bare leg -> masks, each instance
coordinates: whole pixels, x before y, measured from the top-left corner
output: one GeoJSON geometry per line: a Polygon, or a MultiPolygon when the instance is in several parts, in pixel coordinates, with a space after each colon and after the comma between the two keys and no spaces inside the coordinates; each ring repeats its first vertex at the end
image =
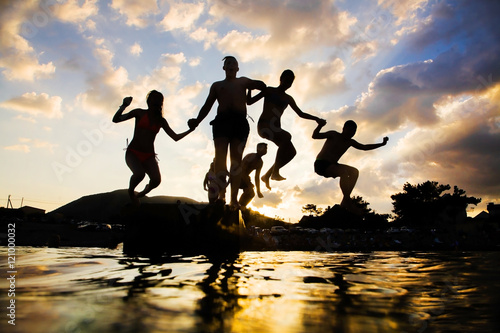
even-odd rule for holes
{"type": "MultiPolygon", "coordinates": [[[[277,144],[274,139],[274,131],[268,126],[271,124],[264,123],[260,123],[259,121],[258,126],[258,134],[263,138],[271,141],[277,144]]],[[[261,179],[265,184],[268,189],[271,190],[270,182],[270,178],[272,174],[274,166],[274,163],[269,170],[261,177],[261,179]]],[[[279,126],[278,129],[280,129],[279,126]]]]}
{"type": "Polygon", "coordinates": [[[352,201],[350,196],[357,181],[359,175],[359,171],[355,168],[347,165],[339,164],[332,164],[325,170],[324,177],[340,177],[340,187],[343,194],[343,198],[340,205],[349,210],[352,206],[352,201]]]}
{"type": "Polygon", "coordinates": [[[154,157],[153,157],[143,162],[143,164],[150,179],[149,183],[148,183],[144,189],[144,190],[137,194],[137,198],[139,198],[143,197],[152,190],[157,187],[158,187],[161,182],[161,176],[160,172],[159,167],[154,157]]]}
{"type": "Polygon", "coordinates": [[[130,179],[129,184],[128,193],[131,200],[134,205],[139,205],[139,201],[136,196],[134,191],[138,184],[144,179],[145,175],[145,171],[142,164],[136,156],[131,152],[127,150],[125,158],[127,165],[130,169],[132,171],[132,175],[130,179]]]}
{"type": "Polygon", "coordinates": [[[352,204],[350,196],[359,176],[359,171],[355,168],[345,165],[340,165],[342,168],[342,172],[340,176],[340,185],[343,195],[343,199],[341,203],[342,207],[350,208],[352,204]]]}
{"type": "Polygon", "coordinates": [[[268,139],[275,143],[278,147],[277,156],[276,154],[275,163],[271,167],[261,178],[264,183],[269,190],[271,190],[270,179],[280,181],[287,179],[280,175],[280,169],[291,161],[296,155],[296,151],[291,141],[291,134],[281,128],[277,128],[273,131],[273,135],[271,137],[267,136],[268,139]]]}
{"type": "Polygon", "coordinates": [[[246,187],[243,191],[242,195],[240,196],[239,203],[242,208],[247,206],[250,202],[255,196],[255,192],[252,186],[246,187]]]}
{"type": "Polygon", "coordinates": [[[296,150],[291,141],[289,140],[282,143],[279,147],[277,153],[275,162],[273,166],[273,171],[271,177],[271,179],[279,181],[287,179],[282,177],[279,172],[281,168],[290,162],[294,158],[296,154],[296,150]]]}
{"type": "Polygon", "coordinates": [[[274,167],[274,163],[269,170],[261,177],[261,179],[265,184],[268,189],[271,190],[270,182],[270,178],[272,174],[274,167]]]}
{"type": "Polygon", "coordinates": [[[214,164],[214,169],[217,179],[217,185],[219,193],[218,198],[223,201],[225,201],[226,187],[227,163],[227,153],[229,142],[227,138],[214,138],[215,153],[214,164]]]}
{"type": "Polygon", "coordinates": [[[130,179],[129,185],[128,194],[134,206],[139,206],[140,202],[135,192],[135,188],[144,178],[145,174],[140,175],[134,174],[133,174],[130,179]]]}
{"type": "Polygon", "coordinates": [[[230,169],[231,181],[231,200],[230,205],[234,208],[239,208],[240,206],[238,202],[238,191],[240,186],[241,178],[241,172],[242,174],[241,165],[243,152],[246,142],[243,142],[238,139],[232,139],[230,146],[230,153],[231,165],[230,169]]]}

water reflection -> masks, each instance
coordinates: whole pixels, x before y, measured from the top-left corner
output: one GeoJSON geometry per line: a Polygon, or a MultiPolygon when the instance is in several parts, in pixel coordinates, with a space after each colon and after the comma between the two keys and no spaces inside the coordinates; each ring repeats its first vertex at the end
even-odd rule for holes
{"type": "Polygon", "coordinates": [[[205,294],[198,302],[198,308],[196,312],[200,317],[200,321],[197,326],[197,331],[204,332],[222,332],[229,331],[228,323],[233,313],[239,310],[240,306],[238,302],[239,298],[239,294],[236,287],[241,265],[235,263],[238,256],[233,254],[228,256],[212,256],[207,259],[212,265],[207,271],[206,278],[199,284],[201,289],[205,294]]]}
{"type": "MultiPolygon", "coordinates": [[[[498,315],[500,289],[498,264],[500,257],[498,252],[456,253],[410,253],[388,252],[359,253],[275,252],[247,252],[225,256],[170,256],[157,259],[126,257],[119,250],[18,248],[18,281],[16,293],[16,326],[12,327],[4,320],[0,325],[1,331],[18,332],[319,332],[430,332],[453,331],[496,331],[499,327],[498,315]]],[[[3,278],[0,284],[2,302],[7,301],[7,284],[3,278]]],[[[1,269],[4,273],[7,267],[2,263],[1,269]]]]}

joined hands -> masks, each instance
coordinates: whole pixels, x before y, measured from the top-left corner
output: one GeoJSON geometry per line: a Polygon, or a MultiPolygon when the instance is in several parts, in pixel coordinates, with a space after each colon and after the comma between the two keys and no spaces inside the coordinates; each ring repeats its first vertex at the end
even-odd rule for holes
{"type": "Polygon", "coordinates": [[[198,120],[194,118],[190,119],[189,119],[187,123],[189,128],[191,129],[195,129],[199,124],[198,120]]]}
{"type": "Polygon", "coordinates": [[[315,121],[317,122],[317,124],[321,126],[325,126],[327,122],[325,119],[319,119],[315,121]]]}

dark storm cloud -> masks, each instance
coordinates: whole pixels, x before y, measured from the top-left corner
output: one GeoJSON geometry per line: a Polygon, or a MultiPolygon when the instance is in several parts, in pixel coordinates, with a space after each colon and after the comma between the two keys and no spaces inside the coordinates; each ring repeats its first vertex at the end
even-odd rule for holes
{"type": "Polygon", "coordinates": [[[446,96],[458,96],[465,93],[474,94],[488,89],[500,76],[500,26],[497,22],[497,16],[500,11],[500,2],[490,1],[460,1],[448,3],[442,2],[435,5],[427,19],[422,18],[423,23],[412,33],[399,42],[425,55],[426,49],[437,44],[442,48],[446,46],[448,48],[432,59],[393,67],[379,72],[372,82],[368,93],[356,103],[355,113],[361,115],[378,130],[395,130],[409,121],[419,126],[435,125],[439,121],[434,104],[446,96]]]}
{"type": "Polygon", "coordinates": [[[500,25],[496,22],[500,9],[500,1],[439,1],[429,12],[429,17],[422,17],[420,25],[411,33],[400,40],[400,46],[406,53],[409,49],[424,60],[426,54],[433,54],[436,49],[442,50],[440,54],[424,61],[403,64],[380,71],[370,85],[368,92],[361,97],[354,107],[346,108],[342,113],[343,117],[359,119],[358,124],[374,133],[387,132],[397,132],[407,129],[413,130],[398,143],[398,153],[393,161],[387,161],[383,168],[395,170],[395,162],[400,170],[398,177],[415,182],[433,180],[457,186],[478,197],[497,198],[500,191],[500,101],[499,93],[500,69],[500,25]]]}
{"type": "Polygon", "coordinates": [[[449,43],[454,47],[438,56],[420,75],[421,80],[426,83],[427,89],[438,89],[444,92],[457,92],[470,90],[478,87],[477,77],[500,76],[500,64],[498,60],[500,55],[500,27],[498,23],[498,15],[500,11],[500,1],[458,1],[440,2],[433,6],[430,20],[425,20],[414,34],[408,35],[408,45],[416,52],[441,43],[449,43]]]}

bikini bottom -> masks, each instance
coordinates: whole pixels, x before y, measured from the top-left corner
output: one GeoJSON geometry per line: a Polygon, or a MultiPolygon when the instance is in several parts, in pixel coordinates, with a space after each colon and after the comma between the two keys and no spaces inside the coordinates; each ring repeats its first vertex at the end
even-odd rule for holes
{"type": "Polygon", "coordinates": [[[142,164],[144,162],[151,158],[155,157],[157,155],[153,152],[154,153],[148,153],[137,150],[134,149],[129,147],[128,149],[127,147],[127,151],[129,151],[137,157],[142,164]]]}

